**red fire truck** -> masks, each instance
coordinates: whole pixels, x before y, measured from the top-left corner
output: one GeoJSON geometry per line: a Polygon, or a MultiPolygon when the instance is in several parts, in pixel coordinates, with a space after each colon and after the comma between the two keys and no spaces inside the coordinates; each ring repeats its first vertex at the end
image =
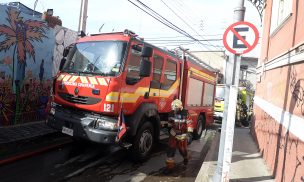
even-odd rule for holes
{"type": "Polygon", "coordinates": [[[124,115],[127,132],[126,143],[131,144],[132,154],[138,159],[143,159],[148,156],[154,144],[159,138],[162,123],[168,120],[168,114],[171,110],[171,102],[177,98],[181,99],[185,107],[188,111],[195,124],[194,138],[199,139],[205,127],[213,122],[213,104],[216,81],[216,74],[212,68],[204,64],[185,50],[182,50],[183,56],[179,56],[175,53],[161,49],[145,42],[131,31],[125,30],[124,32],[93,35],[80,38],[77,43],[65,51],[62,66],[53,83],[53,100],[47,124],[52,127],[74,137],[85,139],[95,142],[109,144],[115,143],[118,127],[118,117],[121,109],[124,115]]]}

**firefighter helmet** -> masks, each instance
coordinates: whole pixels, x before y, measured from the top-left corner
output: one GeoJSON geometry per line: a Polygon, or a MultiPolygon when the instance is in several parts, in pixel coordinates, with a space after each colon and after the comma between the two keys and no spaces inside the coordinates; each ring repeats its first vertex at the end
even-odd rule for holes
{"type": "Polygon", "coordinates": [[[182,102],[178,99],[175,99],[171,104],[171,109],[176,111],[177,110],[182,110],[183,108],[182,102]]]}

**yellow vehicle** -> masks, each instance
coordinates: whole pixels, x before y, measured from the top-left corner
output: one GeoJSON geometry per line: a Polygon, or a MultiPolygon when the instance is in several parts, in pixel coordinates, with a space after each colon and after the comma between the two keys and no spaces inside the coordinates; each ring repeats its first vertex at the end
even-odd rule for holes
{"type": "Polygon", "coordinates": [[[214,119],[218,120],[222,120],[223,116],[224,108],[225,92],[225,85],[223,84],[218,84],[216,87],[216,91],[214,105],[214,119]]]}
{"type": "MultiPolygon", "coordinates": [[[[239,87],[238,95],[238,99],[236,111],[236,123],[240,123],[244,126],[248,126],[251,117],[252,111],[252,101],[254,94],[254,92],[250,89],[245,88],[247,87],[239,87]]],[[[223,117],[224,108],[225,96],[225,85],[223,84],[218,84],[216,87],[216,92],[214,106],[214,119],[221,121],[223,117]]]]}

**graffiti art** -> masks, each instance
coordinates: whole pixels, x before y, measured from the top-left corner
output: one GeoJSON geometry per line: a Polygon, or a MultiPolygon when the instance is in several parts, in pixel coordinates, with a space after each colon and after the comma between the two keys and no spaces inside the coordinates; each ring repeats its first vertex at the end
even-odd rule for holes
{"type": "Polygon", "coordinates": [[[76,32],[67,29],[59,26],[50,27],[46,21],[36,16],[35,17],[15,7],[7,5],[0,5],[0,126],[12,125],[41,120],[45,119],[47,115],[46,108],[49,101],[52,82],[52,77],[55,76],[58,70],[58,63],[62,56],[62,50],[71,43],[75,41],[77,37],[76,32]],[[57,32],[62,32],[59,37],[57,32]]]}

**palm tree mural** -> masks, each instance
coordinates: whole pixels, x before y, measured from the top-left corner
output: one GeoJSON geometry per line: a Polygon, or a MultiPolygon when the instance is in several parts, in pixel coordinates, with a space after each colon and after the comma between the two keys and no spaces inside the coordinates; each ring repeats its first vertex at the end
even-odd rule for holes
{"type": "MultiPolygon", "coordinates": [[[[46,25],[43,21],[33,20],[32,19],[26,20],[20,16],[20,12],[10,8],[6,10],[7,15],[6,22],[8,23],[0,25],[0,35],[5,37],[4,41],[0,42],[0,51],[9,51],[13,47],[13,52],[12,59],[13,57],[12,78],[13,91],[15,94],[15,102],[14,119],[10,124],[16,124],[20,122],[22,117],[22,113],[25,107],[28,103],[29,97],[29,92],[25,92],[25,96],[22,101],[20,91],[23,87],[23,84],[25,76],[25,68],[27,65],[27,59],[32,58],[35,64],[35,50],[33,44],[35,42],[42,42],[42,39],[47,37],[45,34],[45,30],[49,28],[46,25]]],[[[4,115],[5,119],[9,119],[3,113],[9,111],[7,108],[8,106],[2,95],[0,98],[1,107],[0,108],[0,114],[4,115]]]]}
{"type": "Polygon", "coordinates": [[[19,16],[21,12],[9,8],[6,12],[8,17],[6,19],[9,25],[4,24],[0,25],[0,35],[5,35],[5,40],[2,42],[0,42],[0,51],[8,51],[14,45],[13,58],[13,84],[15,89],[16,87],[15,82],[22,83],[25,76],[25,68],[27,64],[26,59],[27,52],[30,58],[32,58],[35,63],[35,51],[34,47],[32,43],[36,41],[42,42],[42,38],[46,37],[44,29],[48,29],[44,22],[35,20],[23,20],[23,17],[19,16]],[[15,58],[15,54],[17,57],[17,64],[15,58]]]}

